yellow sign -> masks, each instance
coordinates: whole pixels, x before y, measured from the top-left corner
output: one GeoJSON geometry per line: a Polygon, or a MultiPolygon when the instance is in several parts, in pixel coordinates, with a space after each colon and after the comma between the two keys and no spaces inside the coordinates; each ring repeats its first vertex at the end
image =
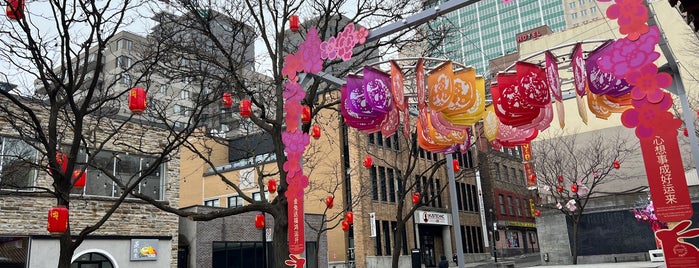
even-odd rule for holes
{"type": "Polygon", "coordinates": [[[523,222],[513,221],[509,221],[508,224],[509,226],[526,227],[532,228],[536,228],[536,224],[532,222],[523,222]]]}

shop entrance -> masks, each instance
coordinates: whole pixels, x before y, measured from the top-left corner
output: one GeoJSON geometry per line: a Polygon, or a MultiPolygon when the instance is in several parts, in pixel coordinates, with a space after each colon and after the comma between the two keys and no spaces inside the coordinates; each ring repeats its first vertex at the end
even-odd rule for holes
{"type": "Polygon", "coordinates": [[[444,251],[442,243],[442,230],[443,226],[426,225],[422,224],[419,227],[420,241],[420,245],[422,257],[422,263],[427,267],[436,267],[438,263],[440,256],[444,255],[444,251]]]}

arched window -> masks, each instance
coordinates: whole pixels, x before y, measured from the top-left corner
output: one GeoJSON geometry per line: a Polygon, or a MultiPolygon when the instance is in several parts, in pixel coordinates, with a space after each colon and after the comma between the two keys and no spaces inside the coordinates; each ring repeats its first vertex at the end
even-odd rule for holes
{"type": "Polygon", "coordinates": [[[114,268],[114,267],[110,260],[105,256],[99,253],[93,253],[84,254],[79,257],[71,263],[71,268],[114,268]]]}

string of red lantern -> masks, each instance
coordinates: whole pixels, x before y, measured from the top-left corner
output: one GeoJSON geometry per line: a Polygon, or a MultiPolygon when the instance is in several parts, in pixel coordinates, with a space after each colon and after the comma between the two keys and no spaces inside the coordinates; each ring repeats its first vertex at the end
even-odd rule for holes
{"type": "Polygon", "coordinates": [[[69,217],[69,213],[68,209],[64,206],[55,206],[48,210],[47,231],[52,235],[59,235],[67,231],[69,217]]]}
{"type": "Polygon", "coordinates": [[[328,196],[327,198],[326,196],[325,202],[326,206],[328,209],[332,209],[334,205],[334,197],[332,196],[328,196]]]}

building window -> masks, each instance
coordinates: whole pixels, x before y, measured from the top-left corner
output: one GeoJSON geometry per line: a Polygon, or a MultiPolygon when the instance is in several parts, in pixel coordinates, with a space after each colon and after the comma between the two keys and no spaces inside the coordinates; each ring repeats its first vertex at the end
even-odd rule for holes
{"type": "MultiPolygon", "coordinates": [[[[85,195],[116,197],[121,196],[124,191],[102,171],[114,172],[114,176],[125,184],[127,184],[144,172],[151,170],[151,167],[155,161],[155,158],[151,157],[105,151],[101,151],[95,155],[89,157],[83,152],[79,152],[78,157],[79,161],[86,161],[90,163],[90,166],[86,167],[87,176],[85,190],[85,195]]],[[[135,191],[157,200],[162,200],[163,185],[164,177],[162,174],[163,165],[160,165],[153,169],[150,175],[145,176],[135,191]]]]}
{"type": "Polygon", "coordinates": [[[116,74],[115,80],[118,82],[121,82],[121,84],[127,87],[130,87],[131,85],[131,78],[130,74],[126,73],[116,74]]]}
{"type": "Polygon", "coordinates": [[[389,202],[396,202],[395,180],[394,174],[394,170],[391,168],[387,168],[387,175],[388,193],[389,197],[388,195],[389,202]]]}
{"type": "Polygon", "coordinates": [[[120,56],[116,58],[116,68],[120,68],[125,70],[130,68],[132,64],[132,60],[130,57],[124,56],[120,56]]]}
{"type": "Polygon", "coordinates": [[[128,39],[120,39],[118,40],[117,41],[117,50],[123,49],[129,51],[133,48],[133,41],[132,41],[128,39]]]}
{"type": "Polygon", "coordinates": [[[384,249],[385,247],[384,254],[387,255],[391,255],[391,243],[390,234],[394,233],[390,230],[389,222],[387,221],[382,221],[382,226],[384,237],[384,249]]]}
{"type": "Polygon", "coordinates": [[[220,207],[220,200],[218,199],[213,199],[209,200],[205,200],[204,202],[204,206],[215,207],[220,207]]]}
{"type": "Polygon", "coordinates": [[[500,214],[505,215],[506,215],[505,205],[504,200],[504,196],[501,194],[499,195],[498,196],[500,208],[500,214]]]}
{"type": "Polygon", "coordinates": [[[577,19],[578,15],[577,13],[572,13],[571,16],[572,19],[577,19]]]}
{"type": "Polygon", "coordinates": [[[0,185],[0,189],[20,189],[34,186],[37,174],[35,166],[37,155],[37,151],[30,145],[22,140],[8,137],[0,137],[0,185]]]}
{"type": "Polygon", "coordinates": [[[190,92],[187,90],[181,90],[180,94],[181,99],[183,99],[188,100],[190,96],[190,92]]]}
{"type": "Polygon", "coordinates": [[[228,207],[231,208],[239,207],[243,206],[243,198],[239,196],[232,196],[228,197],[228,207]]]}
{"type": "Polygon", "coordinates": [[[580,12],[581,17],[582,16],[586,16],[587,14],[587,10],[583,10],[581,11],[580,12]]]}
{"type": "MultiPolygon", "coordinates": [[[[255,192],[251,194],[254,201],[262,201],[260,192],[255,192]]],[[[269,192],[267,191],[265,191],[265,199],[268,200],[269,200],[269,192]]]]}
{"type": "Polygon", "coordinates": [[[516,208],[517,216],[522,216],[522,213],[521,208],[522,208],[520,199],[518,198],[515,199],[516,203],[516,208]]]}
{"type": "Polygon", "coordinates": [[[382,249],[381,232],[380,223],[382,223],[378,220],[375,220],[376,232],[375,242],[375,246],[376,256],[382,256],[382,249]]]}
{"type": "Polygon", "coordinates": [[[511,213],[509,214],[515,216],[515,212],[513,203],[512,196],[508,196],[507,198],[509,211],[511,213]]]}
{"type": "Polygon", "coordinates": [[[381,193],[380,196],[381,201],[387,201],[386,188],[387,188],[386,179],[386,171],[384,167],[379,167],[378,170],[379,174],[380,192],[381,193]]]}
{"type": "Polygon", "coordinates": [[[575,2],[571,2],[570,4],[569,2],[569,8],[574,9],[576,7],[576,3],[575,2]]]}
{"type": "Polygon", "coordinates": [[[160,86],[160,93],[163,94],[167,94],[168,85],[164,84],[163,84],[161,85],[160,86]]]}
{"type": "Polygon", "coordinates": [[[590,13],[593,14],[597,13],[597,7],[591,7],[590,9],[590,13]]]}
{"type": "Polygon", "coordinates": [[[377,171],[377,167],[375,166],[370,169],[371,191],[372,189],[372,200],[377,201],[378,201],[378,184],[377,171]]]}

